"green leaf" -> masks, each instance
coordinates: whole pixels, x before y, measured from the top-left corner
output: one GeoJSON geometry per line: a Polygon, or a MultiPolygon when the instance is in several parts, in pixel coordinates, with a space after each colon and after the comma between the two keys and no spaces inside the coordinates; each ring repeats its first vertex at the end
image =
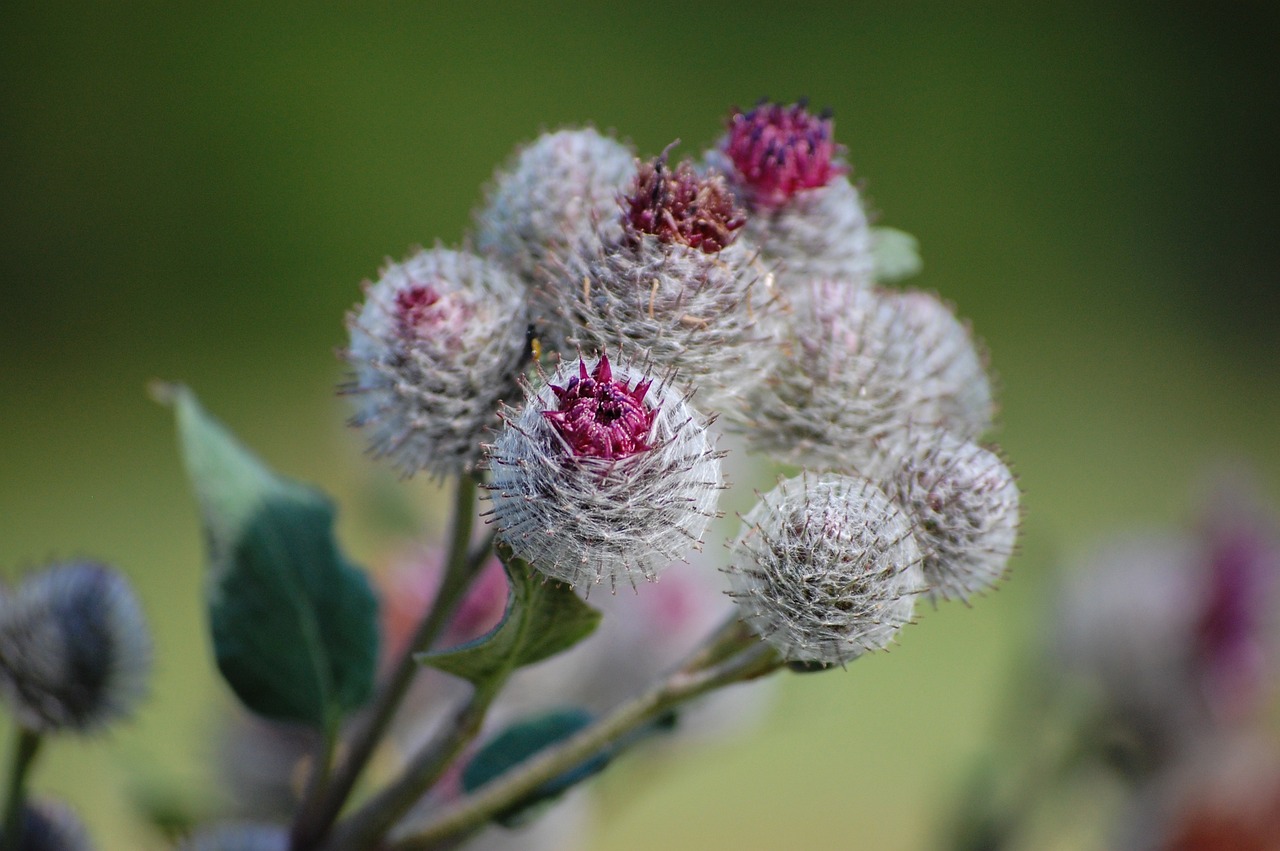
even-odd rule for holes
{"type": "Polygon", "coordinates": [[[174,405],[183,458],[201,508],[208,554],[207,603],[217,664],[225,679],[247,708],[268,718],[328,727],[367,701],[372,692],[378,647],[377,602],[365,574],[341,555],[333,536],[334,509],[327,498],[315,490],[274,473],[236,441],[222,425],[208,415],[186,387],[168,387],[162,395],[174,405]]]}
{"type": "MultiPolygon", "coordinates": [[[[548,747],[566,739],[588,726],[594,717],[583,709],[559,709],[514,723],[480,749],[463,770],[461,780],[464,791],[471,793],[548,747]]],[[[553,800],[573,786],[604,769],[612,757],[612,750],[605,750],[546,782],[515,804],[495,816],[494,820],[509,827],[522,823],[530,816],[530,808],[537,804],[553,800]]]]}
{"type": "Polygon", "coordinates": [[[568,649],[592,633],[600,621],[600,613],[583,602],[568,585],[548,581],[524,561],[513,556],[508,548],[499,545],[498,553],[505,566],[511,591],[502,621],[487,634],[471,642],[449,650],[421,653],[416,658],[420,663],[429,665],[482,686],[499,682],[517,668],[533,664],[568,649]]]}
{"type": "Polygon", "coordinates": [[[903,231],[886,227],[876,227],[871,229],[874,270],[876,280],[880,283],[889,283],[912,277],[921,271],[923,265],[919,250],[919,244],[915,237],[903,231]]]}

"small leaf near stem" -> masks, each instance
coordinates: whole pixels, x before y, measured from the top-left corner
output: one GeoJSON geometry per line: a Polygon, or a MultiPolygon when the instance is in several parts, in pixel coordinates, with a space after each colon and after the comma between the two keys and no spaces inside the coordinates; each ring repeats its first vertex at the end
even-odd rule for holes
{"type": "Polygon", "coordinates": [[[19,851],[22,847],[27,778],[40,749],[42,738],[39,732],[18,725],[13,748],[8,791],[6,796],[3,820],[3,832],[0,836],[0,851],[19,851]]]}
{"type": "Polygon", "coordinates": [[[331,841],[323,846],[330,851],[365,848],[391,828],[436,781],[480,731],[488,709],[514,671],[566,650],[591,634],[601,619],[600,613],[583,602],[569,586],[545,581],[524,561],[513,556],[509,548],[501,544],[496,549],[507,573],[510,589],[507,607],[501,622],[486,635],[451,650],[416,654],[417,661],[470,681],[475,687],[470,699],[455,713],[453,720],[413,756],[403,774],[337,828],[331,841]]]}
{"type": "Polygon", "coordinates": [[[168,387],[167,398],[174,406],[184,462],[200,505],[208,552],[207,604],[218,668],[241,702],[252,711],[270,719],[300,722],[333,734],[344,715],[364,704],[372,692],[378,642],[377,604],[366,575],[340,552],[333,536],[334,509],[328,499],[318,491],[275,473],[244,448],[225,427],[207,414],[188,388],[168,387]]]}

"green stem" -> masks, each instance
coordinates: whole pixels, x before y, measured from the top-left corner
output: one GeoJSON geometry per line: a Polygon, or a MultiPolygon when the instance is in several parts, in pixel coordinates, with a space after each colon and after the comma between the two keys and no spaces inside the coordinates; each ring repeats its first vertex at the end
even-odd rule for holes
{"type": "Polygon", "coordinates": [[[501,688],[501,682],[475,689],[471,697],[455,714],[452,720],[414,756],[401,776],[363,806],[351,819],[340,824],[324,848],[328,851],[354,851],[371,847],[419,800],[444,773],[451,763],[480,732],[488,710],[501,688]]]}
{"type": "Polygon", "coordinates": [[[42,740],[41,733],[18,725],[14,745],[10,773],[10,781],[4,809],[2,844],[3,851],[18,851],[22,846],[23,819],[27,776],[39,752],[42,740]]]}
{"type": "Polygon", "coordinates": [[[543,751],[450,807],[424,827],[389,843],[389,851],[437,851],[450,847],[485,826],[494,816],[519,802],[547,782],[581,764],[628,734],[678,705],[717,688],[763,676],[778,669],[782,663],[776,652],[767,646],[758,643],[751,648],[712,667],[691,669],[686,665],[655,688],[559,744],[543,751]]]}
{"type": "Polygon", "coordinates": [[[313,848],[320,842],[334,822],[388,727],[419,668],[413,658],[415,654],[427,650],[446,627],[477,571],[483,564],[492,548],[492,536],[487,537],[481,547],[468,551],[474,523],[477,494],[477,478],[464,474],[459,478],[455,494],[449,549],[443,577],[432,606],[398,660],[391,676],[384,685],[365,719],[352,736],[352,743],[347,755],[328,783],[300,805],[292,833],[291,848],[297,851],[313,848]]]}

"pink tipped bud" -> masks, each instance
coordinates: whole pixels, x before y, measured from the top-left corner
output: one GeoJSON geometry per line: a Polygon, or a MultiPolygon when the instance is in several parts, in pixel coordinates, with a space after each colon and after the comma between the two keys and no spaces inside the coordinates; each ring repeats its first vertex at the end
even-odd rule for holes
{"type": "Polygon", "coordinates": [[[439,248],[417,253],[403,263],[388,265],[378,282],[367,287],[365,303],[347,318],[351,343],[345,355],[355,372],[345,391],[357,397],[357,412],[351,424],[365,428],[373,454],[390,457],[406,476],[425,469],[440,477],[470,470],[481,456],[481,442],[497,421],[498,401],[518,393],[516,383],[527,349],[528,306],[525,289],[512,274],[495,261],[461,252],[439,248]]]}
{"type": "Polygon", "coordinates": [[[664,243],[678,243],[712,255],[730,244],[746,221],[744,211],[738,206],[722,175],[715,172],[701,177],[687,160],[672,170],[668,168],[665,153],[650,162],[640,165],[629,194],[622,200],[624,226],[633,234],[651,234],[664,243]]]}
{"type": "Polygon", "coordinates": [[[775,209],[785,205],[796,193],[825,186],[835,177],[845,172],[846,168],[838,162],[839,148],[833,140],[833,120],[828,112],[813,116],[802,101],[788,107],[763,101],[746,114],[735,108],[728,122],[728,134],[723,144],[725,153],[733,163],[738,180],[747,189],[753,209],[775,209]]]}
{"type": "Polygon", "coordinates": [[[633,364],[601,358],[594,365],[565,363],[539,389],[530,388],[524,408],[505,414],[506,425],[490,450],[493,513],[502,538],[523,558],[547,576],[584,589],[607,581],[611,586],[653,579],[658,571],[700,546],[722,488],[718,453],[702,419],[667,380],[655,381],[633,364]]]}

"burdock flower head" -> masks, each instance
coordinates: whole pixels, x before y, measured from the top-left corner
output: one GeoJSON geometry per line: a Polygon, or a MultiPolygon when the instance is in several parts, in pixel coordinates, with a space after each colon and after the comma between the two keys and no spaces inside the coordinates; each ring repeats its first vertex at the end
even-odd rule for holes
{"type": "Polygon", "coordinates": [[[767,261],[780,261],[787,276],[824,275],[844,278],[856,283],[870,283],[873,269],[871,234],[859,194],[847,178],[848,166],[840,159],[844,149],[834,142],[833,121],[828,112],[814,115],[803,101],[786,107],[763,100],[749,112],[734,109],[728,120],[728,129],[717,150],[707,155],[712,165],[724,167],[734,188],[747,204],[750,214],[745,231],[760,246],[767,261]]]}
{"type": "Polygon", "coordinates": [[[0,689],[19,722],[27,729],[44,732],[64,730],[91,733],[132,712],[143,695],[151,665],[151,642],[138,601],[125,578],[107,566],[87,561],[53,566],[30,577],[0,604],[0,689]]]}
{"type": "Polygon", "coordinates": [[[730,594],[753,629],[791,661],[841,665],[867,651],[885,648],[912,616],[915,598],[925,585],[919,569],[921,557],[909,519],[870,480],[835,474],[820,474],[788,479],[766,494],[743,519],[743,529],[732,550],[733,563],[728,572],[732,588],[730,594]]]}
{"type": "Polygon", "coordinates": [[[516,152],[506,166],[497,171],[481,208],[476,213],[475,248],[500,260],[532,285],[549,255],[566,249],[599,224],[616,220],[617,198],[635,174],[634,154],[628,146],[589,127],[548,132],[516,152]]]}
{"type": "Polygon", "coordinates": [[[1020,518],[1020,493],[1011,471],[994,452],[945,432],[925,428],[912,434],[903,453],[898,457],[883,482],[886,493],[914,519],[916,536],[923,553],[922,567],[932,598],[965,598],[994,586],[1003,576],[1015,548],[1020,518]]]}
{"type": "Polygon", "coordinates": [[[717,410],[721,395],[731,393],[756,371],[756,356],[761,335],[757,322],[772,305],[771,277],[755,259],[755,249],[737,239],[745,216],[719,173],[698,174],[688,162],[670,168],[665,154],[640,166],[627,194],[621,198],[620,227],[599,228],[553,276],[552,288],[568,345],[588,353],[612,351],[675,371],[688,386],[699,388],[698,404],[717,410]]]}
{"type": "Polygon", "coordinates": [[[581,359],[563,364],[540,388],[529,388],[524,408],[505,415],[506,424],[490,452],[493,511],[501,536],[515,553],[546,575],[584,590],[606,581],[611,586],[653,579],[657,571],[699,546],[715,510],[721,483],[719,457],[703,420],[671,384],[623,361],[613,365],[603,354],[593,364],[581,359]]]}
{"type": "Polygon", "coordinates": [[[873,478],[881,472],[886,459],[902,449],[912,427],[926,424],[944,428],[965,439],[977,437],[991,425],[991,390],[968,331],[945,307],[929,308],[918,306],[916,297],[828,280],[808,281],[786,322],[786,334],[767,370],[732,413],[732,421],[746,433],[750,447],[774,456],[828,469],[854,470],[873,478]]]}
{"type": "Polygon", "coordinates": [[[345,355],[355,373],[343,390],[356,396],[357,408],[352,424],[366,429],[372,454],[389,457],[406,476],[425,469],[441,477],[471,470],[482,454],[481,444],[488,430],[497,424],[498,402],[518,393],[517,382],[527,350],[528,309],[523,286],[498,262],[457,251],[439,248],[419,252],[403,263],[388,265],[377,283],[366,287],[366,302],[348,317],[350,345],[345,355]]]}

